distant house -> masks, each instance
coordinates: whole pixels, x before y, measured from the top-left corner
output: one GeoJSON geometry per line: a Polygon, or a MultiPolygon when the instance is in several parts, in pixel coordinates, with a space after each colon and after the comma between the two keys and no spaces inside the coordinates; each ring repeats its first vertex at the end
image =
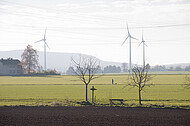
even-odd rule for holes
{"type": "Polygon", "coordinates": [[[22,73],[22,66],[20,65],[20,61],[17,59],[7,58],[9,59],[0,59],[0,75],[21,75],[22,73]]]}

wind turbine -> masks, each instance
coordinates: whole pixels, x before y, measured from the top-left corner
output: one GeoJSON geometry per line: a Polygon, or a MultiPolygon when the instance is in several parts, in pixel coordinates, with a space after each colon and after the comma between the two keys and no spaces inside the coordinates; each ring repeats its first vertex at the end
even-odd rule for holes
{"type": "Polygon", "coordinates": [[[145,67],[145,44],[147,46],[145,43],[143,36],[143,31],[142,34],[142,38],[141,42],[138,47],[142,44],[143,44],[143,67],[145,67]]]}
{"type": "Polygon", "coordinates": [[[49,47],[46,41],[46,32],[47,28],[45,29],[44,38],[40,40],[35,42],[36,43],[40,42],[44,42],[44,71],[46,71],[46,45],[49,49],[49,47]]]}
{"type": "Polygon", "coordinates": [[[131,65],[131,39],[135,39],[138,40],[132,36],[131,35],[129,31],[128,24],[127,25],[128,36],[127,37],[122,44],[123,45],[129,37],[129,72],[133,71],[132,70],[131,65]]]}

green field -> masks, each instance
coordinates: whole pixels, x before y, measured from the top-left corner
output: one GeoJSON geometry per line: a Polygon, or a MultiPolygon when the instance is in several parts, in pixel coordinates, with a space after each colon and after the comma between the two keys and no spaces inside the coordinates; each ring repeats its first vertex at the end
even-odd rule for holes
{"type": "MultiPolygon", "coordinates": [[[[4,76],[0,76],[0,106],[9,105],[52,105],[56,103],[63,105],[77,105],[76,102],[83,101],[85,100],[85,85],[74,76],[56,76],[34,77],[20,77],[4,76]]],[[[152,75],[153,77],[152,81],[148,83],[155,84],[151,87],[146,87],[142,93],[142,104],[147,105],[152,104],[170,106],[190,106],[190,89],[184,89],[183,85],[185,80],[184,79],[186,75],[152,75]]],[[[138,104],[138,92],[137,88],[134,88],[126,86],[128,75],[105,75],[95,80],[89,85],[88,92],[89,100],[91,100],[91,93],[90,88],[94,85],[97,90],[95,91],[96,99],[96,104],[109,104],[109,98],[121,98],[125,100],[124,104],[129,105],[138,104]],[[112,85],[111,82],[112,78],[118,85],[112,85]]]]}

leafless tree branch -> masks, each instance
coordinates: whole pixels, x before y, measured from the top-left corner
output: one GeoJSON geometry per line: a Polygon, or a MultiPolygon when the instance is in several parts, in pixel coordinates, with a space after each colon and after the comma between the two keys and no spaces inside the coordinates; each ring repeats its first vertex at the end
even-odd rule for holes
{"type": "Polygon", "coordinates": [[[130,83],[127,84],[128,86],[137,87],[139,91],[139,103],[141,106],[141,91],[145,88],[143,87],[148,87],[152,86],[152,84],[148,84],[146,83],[152,79],[152,77],[149,73],[148,75],[148,69],[146,66],[142,68],[140,67],[134,67],[132,70],[132,74],[128,76],[131,76],[129,77],[130,83]]]}
{"type": "Polygon", "coordinates": [[[86,85],[86,101],[88,101],[87,96],[87,87],[90,83],[93,80],[99,77],[99,76],[96,75],[97,72],[99,68],[99,65],[97,59],[93,57],[88,58],[80,57],[79,61],[78,62],[72,58],[71,57],[71,61],[73,65],[74,70],[74,74],[86,85]]]}

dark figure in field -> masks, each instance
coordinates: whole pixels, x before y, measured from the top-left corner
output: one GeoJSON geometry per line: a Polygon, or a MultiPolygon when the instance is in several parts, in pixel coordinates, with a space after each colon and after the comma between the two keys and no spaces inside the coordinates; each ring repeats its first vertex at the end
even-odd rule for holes
{"type": "Polygon", "coordinates": [[[114,79],[112,79],[112,84],[114,84],[114,79]]]}

